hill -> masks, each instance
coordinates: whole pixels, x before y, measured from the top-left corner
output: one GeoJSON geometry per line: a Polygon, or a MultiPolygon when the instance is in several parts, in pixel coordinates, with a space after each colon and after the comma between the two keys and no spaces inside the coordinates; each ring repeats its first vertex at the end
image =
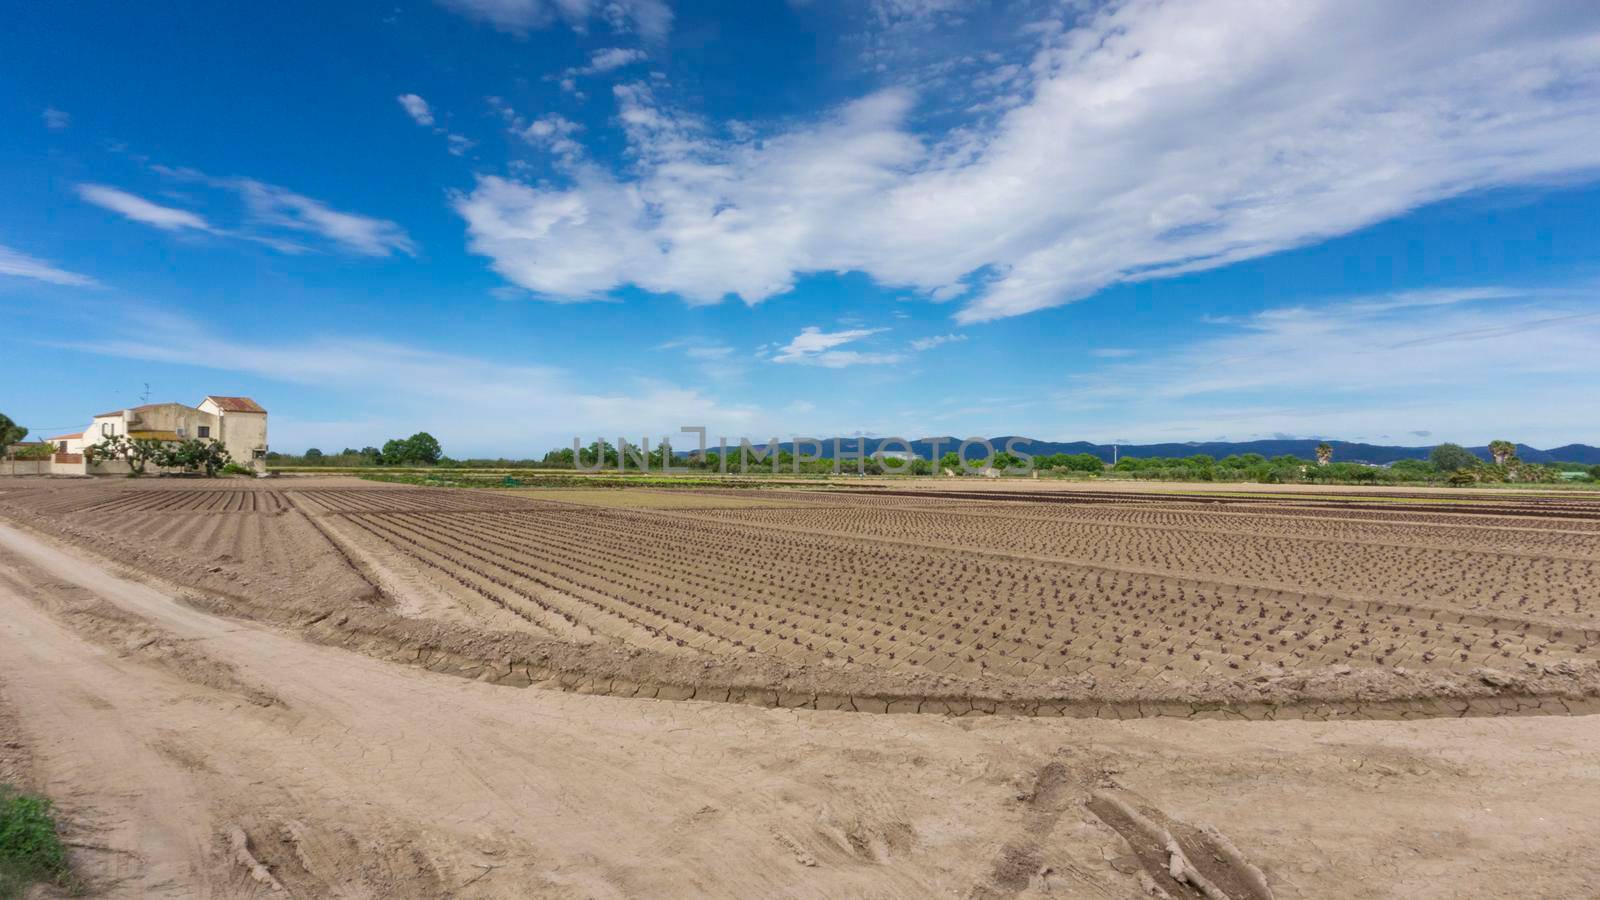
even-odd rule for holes
{"type": "MultiPolygon", "coordinates": [[[[1287,455],[1308,459],[1314,458],[1318,439],[1278,439],[1237,442],[1196,442],[1112,445],[1081,441],[1059,442],[1012,436],[988,438],[997,451],[1003,450],[1007,442],[1015,440],[1019,449],[1034,455],[1074,454],[1089,453],[1109,463],[1116,457],[1180,457],[1206,453],[1219,459],[1230,455],[1253,453],[1268,457],[1287,455]]],[[[1330,440],[1337,461],[1385,464],[1407,459],[1426,459],[1434,446],[1383,445],[1330,440]]],[[[1517,444],[1519,458],[1528,463],[1562,462],[1600,464],[1600,447],[1574,443],[1546,450],[1517,444]]],[[[929,458],[936,445],[939,454],[955,451],[962,439],[950,436],[917,439],[910,442],[912,451],[921,458],[929,458]]],[[[856,438],[837,438],[843,455],[852,456],[856,449],[856,438]]],[[[884,446],[885,440],[878,438],[865,438],[865,447],[870,456],[884,446]]],[[[830,460],[834,455],[834,439],[823,439],[821,456],[830,460]]],[[[1492,459],[1486,446],[1467,448],[1484,461],[1492,459]]],[[[981,445],[967,450],[968,459],[984,455],[981,445]]],[[[904,451],[905,447],[891,442],[887,448],[890,452],[904,451]]],[[[779,444],[784,451],[793,451],[793,442],[779,444]]]]}

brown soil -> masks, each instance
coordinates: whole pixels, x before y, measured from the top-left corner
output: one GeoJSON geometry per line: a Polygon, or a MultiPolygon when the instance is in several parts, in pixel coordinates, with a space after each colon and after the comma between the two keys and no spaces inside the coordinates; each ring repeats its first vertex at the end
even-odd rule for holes
{"type": "Polygon", "coordinates": [[[1596,723],[1600,709],[1600,627],[1595,608],[1600,526],[1583,498],[1430,494],[1206,496],[1157,491],[978,489],[510,493],[381,486],[341,479],[177,483],[37,480],[8,482],[0,498],[0,713],[0,778],[56,797],[77,867],[93,892],[129,896],[928,896],[1590,896],[1600,883],[1589,824],[1600,811],[1596,723]],[[1292,722],[1285,719],[1428,719],[1424,722],[1292,722]],[[1091,722],[1029,722],[1016,716],[1075,716],[1091,722]],[[1173,717],[1280,721],[1186,723],[1173,717]]]}
{"type": "Polygon", "coordinates": [[[859,715],[508,690],[320,645],[270,625],[219,617],[22,531],[0,525],[0,688],[15,710],[9,731],[30,749],[33,784],[56,797],[73,836],[74,861],[93,894],[112,896],[582,897],[727,896],[977,896],[1198,897],[1201,882],[1234,897],[1378,897],[1562,897],[1594,895],[1600,884],[1590,824],[1600,813],[1600,764],[1595,717],[1472,718],[1403,722],[1123,722],[859,715]],[[113,612],[142,639],[121,643],[99,623],[113,612]],[[150,655],[137,645],[150,638],[188,652],[150,655]],[[1150,834],[1169,835],[1183,858],[1175,879],[1172,852],[1150,834]],[[255,685],[271,687],[271,703],[252,696],[255,685]]]}
{"type": "Polygon", "coordinates": [[[80,544],[142,576],[160,579],[202,608],[295,627],[312,639],[486,681],[628,696],[707,699],[819,709],[1117,717],[1382,718],[1600,711],[1600,631],[1590,587],[1600,581],[1600,529],[1523,527],[1539,520],[1509,516],[1464,521],[1439,513],[1310,509],[1294,504],[1196,506],[1184,500],[1102,497],[1082,504],[897,497],[752,491],[743,505],[651,509],[599,508],[494,492],[380,486],[340,479],[298,479],[272,483],[38,482],[0,497],[0,511],[21,525],[80,544]]]}
{"type": "Polygon", "coordinates": [[[1600,754],[1594,717],[1365,722],[1030,721],[1016,717],[869,716],[507,690],[318,645],[267,625],[217,617],[19,530],[0,530],[0,688],[15,709],[0,734],[31,751],[32,782],[57,798],[90,894],[136,897],[660,897],[664,895],[1131,897],[1162,889],[1171,897],[1200,897],[1201,882],[1231,897],[1569,897],[1594,894],[1600,882],[1589,825],[1600,811],[1600,754]],[[1177,879],[1167,837],[1182,854],[1177,879]]]}

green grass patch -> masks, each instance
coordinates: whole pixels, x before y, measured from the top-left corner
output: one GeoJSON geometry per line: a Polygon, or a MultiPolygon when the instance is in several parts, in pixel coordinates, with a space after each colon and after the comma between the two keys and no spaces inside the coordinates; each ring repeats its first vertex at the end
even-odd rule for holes
{"type": "Polygon", "coordinates": [[[60,839],[48,799],[35,795],[21,793],[7,785],[0,785],[0,898],[20,897],[28,885],[39,882],[49,882],[65,886],[68,882],[68,869],[65,849],[60,839]]]}
{"type": "Polygon", "coordinates": [[[689,475],[667,475],[643,473],[579,474],[570,470],[537,472],[524,471],[513,473],[454,470],[410,471],[369,471],[352,473],[368,481],[442,487],[506,488],[549,488],[612,489],[635,488],[665,489],[744,488],[754,489],[778,487],[820,488],[833,486],[823,476],[689,475]]]}

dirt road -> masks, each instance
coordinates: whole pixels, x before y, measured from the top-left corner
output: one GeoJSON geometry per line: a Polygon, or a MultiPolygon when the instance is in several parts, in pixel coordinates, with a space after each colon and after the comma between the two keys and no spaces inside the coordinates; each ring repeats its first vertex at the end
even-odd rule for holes
{"type": "MultiPolygon", "coordinates": [[[[469,682],[302,641],[264,626],[214,617],[173,600],[170,591],[117,576],[85,557],[0,524],[0,685],[16,714],[14,741],[29,749],[34,785],[59,800],[79,867],[95,891],[112,896],[793,896],[1141,896],[1141,880],[1183,897],[1186,886],[1152,877],[1125,822],[1090,800],[1107,790],[1175,834],[1194,858],[1207,838],[1186,826],[1219,828],[1262,871],[1277,897],[1582,896],[1600,893],[1600,863],[1591,824],[1600,819],[1600,717],[1569,717],[1320,723],[960,719],[817,712],[584,696],[469,682]]],[[[1215,856],[1194,863],[1237,896],[1250,895],[1249,874],[1215,856]]]]}

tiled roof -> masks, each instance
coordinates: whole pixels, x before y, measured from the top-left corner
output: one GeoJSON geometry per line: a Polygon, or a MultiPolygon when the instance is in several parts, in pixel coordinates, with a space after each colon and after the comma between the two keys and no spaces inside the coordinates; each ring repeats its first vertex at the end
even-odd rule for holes
{"type": "Polygon", "coordinates": [[[266,413],[265,409],[248,397],[228,397],[209,395],[205,398],[211,400],[220,410],[234,412],[266,413]]]}
{"type": "Polygon", "coordinates": [[[50,441],[78,439],[82,437],[83,432],[59,435],[48,439],[50,441]]]}

